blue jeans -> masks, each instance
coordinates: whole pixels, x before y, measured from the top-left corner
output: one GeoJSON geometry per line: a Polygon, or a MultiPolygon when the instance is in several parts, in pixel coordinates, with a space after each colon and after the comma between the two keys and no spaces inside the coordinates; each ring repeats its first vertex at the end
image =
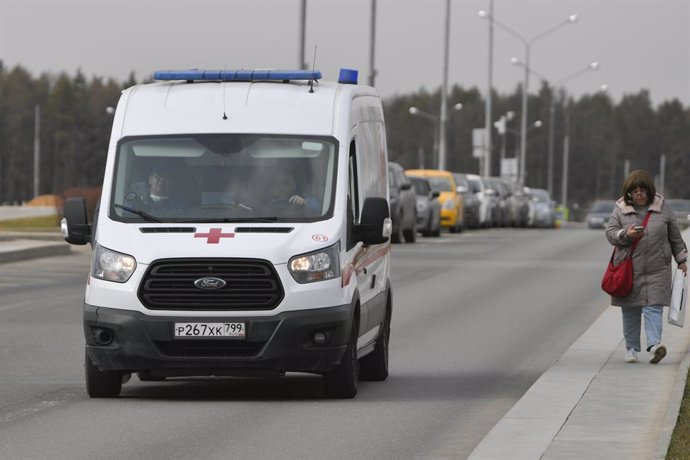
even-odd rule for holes
{"type": "Polygon", "coordinates": [[[637,351],[641,350],[640,342],[641,328],[641,316],[644,316],[645,330],[648,349],[655,345],[659,344],[661,340],[663,313],[663,307],[655,305],[640,307],[621,307],[623,319],[623,331],[627,349],[633,348],[637,351]]]}

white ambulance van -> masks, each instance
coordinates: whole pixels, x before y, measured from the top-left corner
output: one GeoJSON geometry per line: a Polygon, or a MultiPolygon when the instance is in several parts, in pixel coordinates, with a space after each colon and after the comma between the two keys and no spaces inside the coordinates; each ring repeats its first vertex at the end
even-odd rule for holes
{"type": "Polygon", "coordinates": [[[144,382],[182,376],[283,376],[287,371],[322,374],[326,397],[349,398],[356,396],[358,379],[382,381],[388,376],[388,347],[392,309],[390,278],[390,233],[385,126],[380,98],[374,88],[358,85],[356,71],[342,69],[338,83],[322,81],[319,71],[163,71],[154,73],[154,83],[135,86],[123,91],[115,113],[100,202],[90,224],[83,198],[71,198],[65,204],[62,231],[69,244],[92,244],[93,256],[84,299],[85,367],[87,393],[92,397],[117,397],[133,372],[144,382]]]}

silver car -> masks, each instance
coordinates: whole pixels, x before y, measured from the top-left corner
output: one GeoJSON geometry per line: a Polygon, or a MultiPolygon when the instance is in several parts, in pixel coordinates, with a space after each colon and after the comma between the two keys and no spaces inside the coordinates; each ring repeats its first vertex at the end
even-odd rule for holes
{"type": "Polygon", "coordinates": [[[552,200],[548,191],[543,189],[531,188],[530,191],[532,198],[532,204],[530,220],[531,227],[554,228],[556,224],[555,202],[552,200]]]}
{"type": "Polygon", "coordinates": [[[431,186],[428,179],[423,177],[409,176],[409,179],[416,194],[417,218],[417,222],[416,229],[424,236],[440,236],[441,232],[441,204],[438,199],[440,192],[432,190],[431,186]]]}
{"type": "Polygon", "coordinates": [[[587,227],[591,229],[603,229],[609,218],[614,209],[616,204],[616,200],[596,200],[592,205],[586,217],[587,227]]]}

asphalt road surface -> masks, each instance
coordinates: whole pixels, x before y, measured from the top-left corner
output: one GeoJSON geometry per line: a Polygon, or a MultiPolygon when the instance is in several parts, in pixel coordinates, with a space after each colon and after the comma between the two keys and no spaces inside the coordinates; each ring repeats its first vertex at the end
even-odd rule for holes
{"type": "Polygon", "coordinates": [[[84,390],[81,312],[89,255],[84,249],[72,255],[0,265],[0,457],[15,459],[120,459],[124,458],[209,459],[422,459],[465,458],[493,426],[528,389],[596,319],[609,303],[598,284],[611,252],[602,232],[583,229],[539,230],[500,229],[418,239],[417,243],[394,245],[392,278],[394,303],[390,348],[390,376],[386,382],[362,382],[354,400],[330,400],[323,397],[320,377],[295,373],[276,380],[218,378],[174,379],[164,382],[141,382],[133,376],[118,399],[89,399],[84,390]]]}

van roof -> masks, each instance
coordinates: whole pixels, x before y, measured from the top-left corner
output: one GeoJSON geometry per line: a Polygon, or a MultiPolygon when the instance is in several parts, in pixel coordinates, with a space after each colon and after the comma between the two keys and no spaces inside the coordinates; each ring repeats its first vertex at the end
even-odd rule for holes
{"type": "Polygon", "coordinates": [[[313,93],[309,81],[195,81],[175,80],[133,86],[124,91],[118,109],[120,113],[121,131],[118,137],[142,135],[158,135],[188,133],[255,133],[333,135],[340,118],[349,116],[349,101],[359,96],[373,96],[379,105],[376,89],[366,86],[320,81],[313,84],[313,93]]]}

